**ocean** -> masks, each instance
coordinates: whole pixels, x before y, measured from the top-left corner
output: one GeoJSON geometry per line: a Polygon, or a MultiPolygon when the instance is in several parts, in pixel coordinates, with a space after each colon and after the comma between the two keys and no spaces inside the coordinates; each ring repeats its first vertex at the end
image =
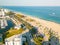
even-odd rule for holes
{"type": "Polygon", "coordinates": [[[3,8],[11,10],[18,12],[22,12],[21,13],[29,15],[35,17],[40,18],[45,20],[52,21],[56,23],[59,23],[60,25],[60,6],[0,6],[0,8],[3,8]]]}

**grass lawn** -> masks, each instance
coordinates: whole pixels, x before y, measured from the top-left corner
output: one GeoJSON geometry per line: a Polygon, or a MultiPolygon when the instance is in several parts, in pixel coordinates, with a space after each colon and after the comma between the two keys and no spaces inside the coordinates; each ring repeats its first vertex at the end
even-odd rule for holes
{"type": "Polygon", "coordinates": [[[22,33],[24,31],[21,27],[19,30],[15,29],[11,29],[5,33],[8,33],[6,34],[6,38],[8,38],[14,35],[22,33]]]}

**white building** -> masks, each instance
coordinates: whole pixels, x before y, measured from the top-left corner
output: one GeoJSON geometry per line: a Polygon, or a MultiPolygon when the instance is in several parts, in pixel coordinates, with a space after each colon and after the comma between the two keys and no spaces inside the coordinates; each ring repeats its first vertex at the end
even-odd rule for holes
{"type": "Polygon", "coordinates": [[[18,38],[14,38],[14,45],[22,45],[22,37],[18,38]]]}
{"type": "Polygon", "coordinates": [[[5,45],[22,45],[23,40],[21,39],[23,39],[22,35],[18,34],[19,35],[15,35],[6,39],[5,40],[5,45]]]}
{"type": "Polygon", "coordinates": [[[19,24],[15,25],[15,27],[13,28],[18,29],[23,28],[25,31],[26,27],[23,23],[20,22],[19,24]]]}
{"type": "Polygon", "coordinates": [[[20,29],[21,28],[21,24],[17,25],[13,28],[17,29],[20,29]]]}
{"type": "Polygon", "coordinates": [[[0,18],[4,18],[5,14],[3,9],[0,9],[0,18]]]}
{"type": "Polygon", "coordinates": [[[6,21],[5,17],[6,19],[4,9],[0,9],[0,28],[4,28],[9,25],[7,25],[7,19],[6,21]]]}
{"type": "Polygon", "coordinates": [[[5,40],[5,45],[13,45],[13,41],[11,41],[5,40]]]}

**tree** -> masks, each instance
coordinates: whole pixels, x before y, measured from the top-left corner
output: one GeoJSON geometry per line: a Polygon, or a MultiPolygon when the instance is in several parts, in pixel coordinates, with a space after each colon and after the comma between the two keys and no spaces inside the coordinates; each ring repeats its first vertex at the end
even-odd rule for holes
{"type": "Polygon", "coordinates": [[[36,34],[37,33],[37,29],[38,28],[34,27],[33,28],[29,30],[32,35],[36,34]]]}
{"type": "Polygon", "coordinates": [[[44,37],[41,35],[37,35],[39,36],[34,36],[34,38],[33,39],[36,45],[42,45],[43,39],[44,37]]]}
{"type": "Polygon", "coordinates": [[[58,36],[57,38],[54,32],[50,29],[49,31],[50,37],[49,36],[49,41],[51,45],[60,45],[59,40],[58,36]]]}

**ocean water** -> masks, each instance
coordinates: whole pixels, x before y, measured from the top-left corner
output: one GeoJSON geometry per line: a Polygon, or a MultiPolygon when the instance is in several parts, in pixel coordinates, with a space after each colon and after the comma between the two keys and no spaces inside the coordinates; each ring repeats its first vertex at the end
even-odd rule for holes
{"type": "Polygon", "coordinates": [[[46,20],[55,22],[60,24],[60,6],[55,7],[57,6],[0,6],[0,8],[4,8],[9,9],[14,11],[21,12],[21,13],[29,15],[34,17],[41,18],[46,20]]]}

